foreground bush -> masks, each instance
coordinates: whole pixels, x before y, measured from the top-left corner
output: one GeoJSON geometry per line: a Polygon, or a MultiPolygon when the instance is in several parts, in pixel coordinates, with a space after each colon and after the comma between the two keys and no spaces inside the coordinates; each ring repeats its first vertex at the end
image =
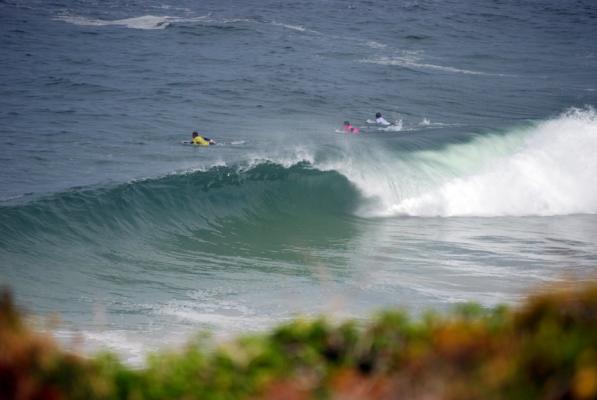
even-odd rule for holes
{"type": "Polygon", "coordinates": [[[359,327],[353,321],[334,326],[323,319],[312,321],[296,321],[273,330],[268,334],[246,337],[219,347],[192,343],[179,353],[151,354],[144,369],[138,370],[124,366],[114,356],[105,355],[87,359],[62,351],[50,340],[28,329],[6,294],[0,302],[0,399],[287,399],[597,399],[597,285],[591,284],[575,290],[560,289],[531,297],[518,309],[497,308],[489,311],[473,305],[464,306],[448,316],[430,315],[414,321],[402,312],[385,312],[364,327],[359,327]]]}

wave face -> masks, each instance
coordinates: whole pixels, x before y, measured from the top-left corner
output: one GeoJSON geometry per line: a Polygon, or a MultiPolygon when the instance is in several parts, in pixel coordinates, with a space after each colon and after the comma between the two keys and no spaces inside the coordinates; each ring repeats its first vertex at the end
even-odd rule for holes
{"type": "MultiPolygon", "coordinates": [[[[207,171],[199,171],[128,183],[111,188],[85,189],[76,189],[58,194],[22,205],[3,207],[0,216],[0,225],[3,233],[0,237],[0,246],[7,248],[22,247],[40,241],[74,243],[88,243],[108,241],[116,237],[126,237],[142,235],[148,232],[183,235],[198,229],[217,230],[227,221],[234,221],[227,229],[232,230],[249,221],[276,221],[275,223],[293,222],[293,228],[315,217],[348,214],[357,206],[359,195],[346,179],[336,173],[316,171],[303,162],[290,167],[266,162],[246,169],[225,167],[215,167],[207,171]]],[[[233,232],[218,232],[225,236],[233,232]]]]}

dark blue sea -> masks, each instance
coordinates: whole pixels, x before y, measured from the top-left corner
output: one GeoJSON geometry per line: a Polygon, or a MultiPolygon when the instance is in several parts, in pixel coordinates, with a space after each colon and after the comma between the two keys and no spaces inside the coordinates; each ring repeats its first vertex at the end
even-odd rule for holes
{"type": "Polygon", "coordinates": [[[221,337],[260,330],[298,315],[367,318],[375,310],[398,306],[416,315],[428,309],[444,312],[460,302],[474,301],[486,306],[517,303],[529,290],[557,281],[597,279],[597,3],[593,0],[565,1],[454,0],[388,1],[299,0],[289,1],[191,0],[0,0],[0,284],[11,288],[18,303],[36,316],[58,315],[61,321],[53,333],[65,344],[82,342],[84,352],[110,348],[132,363],[140,363],[147,351],[183,343],[195,332],[206,329],[221,337]],[[209,147],[185,145],[194,130],[218,143],[209,147]],[[360,130],[358,134],[342,132],[345,119],[360,130]],[[374,124],[377,111],[392,125],[374,124]]]}

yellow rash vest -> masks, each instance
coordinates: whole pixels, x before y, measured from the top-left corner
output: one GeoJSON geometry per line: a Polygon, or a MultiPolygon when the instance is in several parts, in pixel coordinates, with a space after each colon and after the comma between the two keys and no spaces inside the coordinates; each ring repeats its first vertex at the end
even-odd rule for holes
{"type": "Polygon", "coordinates": [[[196,145],[203,146],[208,146],[211,144],[201,136],[196,136],[198,137],[193,138],[192,143],[196,145]]]}

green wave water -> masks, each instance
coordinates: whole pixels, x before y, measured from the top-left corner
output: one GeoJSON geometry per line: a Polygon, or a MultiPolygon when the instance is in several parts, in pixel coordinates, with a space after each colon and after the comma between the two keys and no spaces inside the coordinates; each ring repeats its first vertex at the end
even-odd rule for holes
{"type": "Polygon", "coordinates": [[[2,206],[0,216],[0,247],[6,251],[20,249],[25,252],[33,244],[39,246],[46,243],[67,248],[77,243],[100,243],[130,236],[163,236],[164,240],[170,237],[187,236],[200,230],[225,240],[238,229],[247,229],[255,224],[271,224],[291,230],[305,229],[314,218],[324,223],[343,218],[353,213],[362,197],[346,178],[335,172],[324,172],[314,169],[306,163],[300,163],[289,168],[268,162],[247,169],[226,167],[215,167],[208,170],[169,175],[164,177],[131,182],[108,188],[81,188],[59,193],[21,205],[2,206]]]}

